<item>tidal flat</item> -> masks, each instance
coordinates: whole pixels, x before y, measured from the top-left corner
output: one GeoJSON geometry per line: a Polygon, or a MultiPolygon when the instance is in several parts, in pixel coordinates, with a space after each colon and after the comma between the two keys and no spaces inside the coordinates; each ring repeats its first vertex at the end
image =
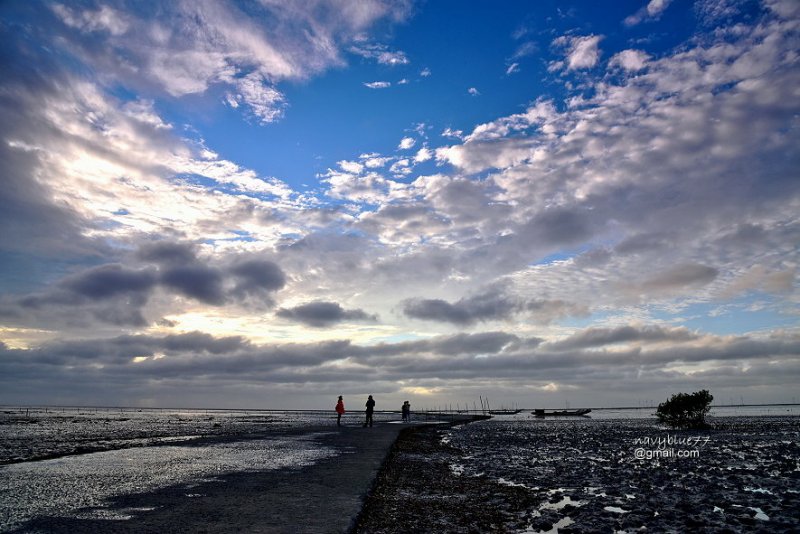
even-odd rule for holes
{"type": "Polygon", "coordinates": [[[608,420],[576,419],[497,418],[450,429],[423,428],[406,432],[395,445],[360,516],[357,533],[398,532],[635,532],[644,527],[649,531],[772,532],[797,532],[800,525],[800,418],[794,416],[721,417],[713,421],[715,429],[700,431],[667,430],[652,419],[608,420]]]}

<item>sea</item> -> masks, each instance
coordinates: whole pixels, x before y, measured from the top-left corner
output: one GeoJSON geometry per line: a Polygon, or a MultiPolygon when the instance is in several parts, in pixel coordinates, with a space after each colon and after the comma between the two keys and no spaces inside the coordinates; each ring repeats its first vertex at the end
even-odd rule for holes
{"type": "MultiPolygon", "coordinates": [[[[337,422],[330,411],[213,410],[0,406],[0,532],[10,532],[38,516],[58,516],[126,520],[125,513],[105,506],[115,496],[151,491],[181,484],[192,499],[192,487],[229,473],[301,467],[345,452],[322,445],[316,434],[333,430],[337,422]]],[[[630,440],[648,438],[651,427],[653,443],[644,443],[643,447],[659,448],[653,408],[595,409],[589,417],[536,419],[528,409],[516,415],[502,416],[447,432],[444,438],[458,444],[467,454],[452,467],[459,475],[474,476],[488,473],[507,484],[534,485],[544,463],[533,469],[525,452],[533,441],[551,440],[551,461],[568,460],[568,455],[592,455],[599,444],[579,444],[564,437],[575,436],[576,429],[633,429],[630,440]]],[[[738,406],[714,408],[709,418],[720,421],[775,420],[795,422],[779,440],[796,440],[800,405],[776,406],[738,406]]],[[[377,412],[376,423],[397,423],[399,413],[377,412]]],[[[441,420],[440,414],[414,413],[415,421],[441,420]]],[[[345,426],[361,425],[361,414],[346,415],[345,426]]],[[[567,487],[553,483],[555,489],[567,487]]]]}

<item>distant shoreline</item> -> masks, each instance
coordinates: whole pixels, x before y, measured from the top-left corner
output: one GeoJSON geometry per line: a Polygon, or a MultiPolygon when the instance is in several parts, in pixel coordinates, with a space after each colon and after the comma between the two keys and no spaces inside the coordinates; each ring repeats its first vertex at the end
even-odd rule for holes
{"type": "MultiPolygon", "coordinates": [[[[140,411],[185,411],[200,412],[204,411],[213,412],[246,412],[269,413],[291,413],[320,414],[333,413],[333,409],[302,409],[280,408],[216,408],[194,407],[173,407],[169,406],[161,407],[114,406],[72,405],[51,405],[1,404],[0,412],[10,409],[48,409],[59,410],[64,409],[103,410],[140,411]]],[[[800,402],[785,402],[781,403],[746,404],[712,404],[710,408],[755,408],[759,407],[800,406],[800,402]]],[[[658,404],[642,406],[578,406],[596,410],[630,410],[653,409],[657,408],[658,404]]],[[[447,409],[430,409],[428,410],[414,410],[413,413],[452,413],[479,414],[488,410],[472,409],[455,410],[447,409]]],[[[537,406],[528,408],[519,408],[523,413],[539,409],[552,410],[565,408],[561,406],[537,406]]],[[[375,413],[382,413],[386,414],[401,413],[401,410],[375,410],[375,413]]],[[[348,410],[348,413],[359,413],[364,410],[348,410]]]]}

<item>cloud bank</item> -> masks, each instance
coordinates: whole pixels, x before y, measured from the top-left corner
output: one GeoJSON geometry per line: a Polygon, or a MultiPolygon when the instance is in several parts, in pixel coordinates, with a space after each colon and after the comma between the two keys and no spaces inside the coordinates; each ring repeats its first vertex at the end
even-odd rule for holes
{"type": "MultiPolygon", "coordinates": [[[[697,4],[697,34],[673,48],[654,49],[647,41],[618,43],[599,28],[582,27],[544,36],[535,47],[518,41],[505,77],[494,64],[491,76],[514,84],[536,68],[511,69],[522,58],[541,53],[542,92],[497,107],[489,78],[436,86],[436,98],[462,100],[474,122],[466,125],[445,115],[392,128],[382,146],[350,146],[339,138],[307,152],[319,167],[300,181],[255,170],[253,162],[280,156],[266,140],[249,156],[199,129],[222,113],[261,132],[278,126],[294,109],[289,86],[311,91],[326,72],[355,65],[346,90],[383,104],[388,118],[405,104],[379,80],[427,62],[374,28],[414,22],[409,5],[383,2],[258,3],[182,2],[159,4],[152,12],[125,1],[4,5],[0,142],[4,187],[0,188],[0,355],[2,402],[46,402],[113,404],[268,404],[275,407],[316,407],[333,393],[361,394],[366,386],[392,400],[411,390],[438,400],[478,396],[560,403],[567,391],[575,403],[619,403],[688,389],[717,388],[720,398],[746,391],[749,400],[784,401],[798,379],[797,281],[800,190],[797,185],[798,127],[797,11],[792,2],[770,1],[746,16],[697,4]],[[484,91],[479,99],[464,91],[473,83],[484,91]]],[[[678,5],[652,1],[618,31],[655,27],[678,5]]],[[[432,88],[437,77],[423,66],[419,76],[432,88]]]]}

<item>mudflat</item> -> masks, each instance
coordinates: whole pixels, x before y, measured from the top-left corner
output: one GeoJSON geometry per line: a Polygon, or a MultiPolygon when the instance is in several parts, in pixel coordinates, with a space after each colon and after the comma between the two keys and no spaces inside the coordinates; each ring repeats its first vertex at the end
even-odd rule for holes
{"type": "Polygon", "coordinates": [[[400,437],[379,474],[353,532],[360,534],[417,532],[637,532],[641,530],[660,532],[799,532],[800,474],[797,469],[800,453],[800,417],[730,417],[714,419],[711,430],[672,430],[657,425],[654,419],[624,420],[501,418],[452,428],[442,427],[414,429],[400,437]]]}

